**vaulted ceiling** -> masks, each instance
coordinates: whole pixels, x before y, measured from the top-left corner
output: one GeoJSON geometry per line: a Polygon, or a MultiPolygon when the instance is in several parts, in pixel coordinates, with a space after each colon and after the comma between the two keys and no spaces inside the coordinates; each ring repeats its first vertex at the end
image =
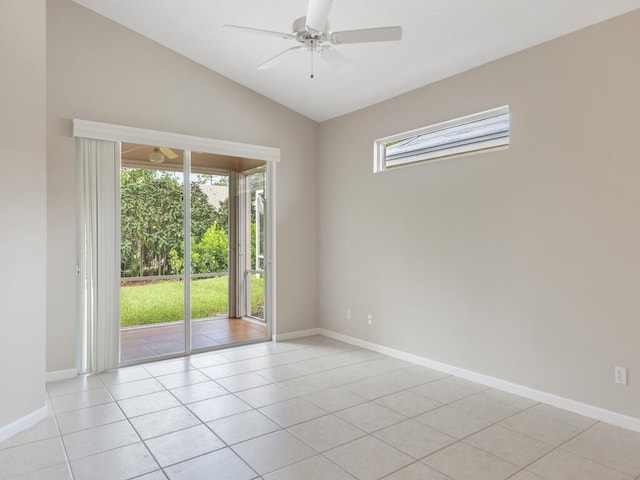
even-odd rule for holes
{"type": "Polygon", "coordinates": [[[284,56],[281,62],[269,69],[256,69],[259,65],[297,43],[274,36],[264,36],[223,27],[226,23],[291,34],[293,20],[307,14],[308,0],[192,0],[179,2],[174,0],[73,0],[78,3],[316,121],[324,121],[370,105],[629,11],[640,8],[639,0],[334,0],[329,15],[331,31],[398,25],[403,29],[403,40],[360,44],[335,45],[335,49],[354,64],[350,69],[340,69],[316,57],[313,62],[314,79],[310,79],[312,54],[304,52],[284,56]]]}

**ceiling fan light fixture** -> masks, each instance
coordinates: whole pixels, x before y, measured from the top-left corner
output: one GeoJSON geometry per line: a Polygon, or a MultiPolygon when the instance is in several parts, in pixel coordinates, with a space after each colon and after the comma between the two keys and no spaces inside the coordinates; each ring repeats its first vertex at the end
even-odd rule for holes
{"type": "Polygon", "coordinates": [[[164,162],[165,158],[165,157],[162,153],[158,148],[156,148],[151,152],[149,154],[149,158],[150,162],[158,164],[164,162]]]}

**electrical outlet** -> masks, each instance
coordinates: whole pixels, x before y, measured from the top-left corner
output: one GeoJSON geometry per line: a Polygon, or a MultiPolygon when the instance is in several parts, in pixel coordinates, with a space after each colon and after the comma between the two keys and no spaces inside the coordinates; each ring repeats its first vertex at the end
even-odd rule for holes
{"type": "Polygon", "coordinates": [[[351,319],[351,310],[349,307],[346,311],[346,319],[349,320],[351,319]]]}
{"type": "Polygon", "coordinates": [[[618,366],[617,365],[614,369],[615,375],[615,383],[625,385],[627,385],[627,368],[618,366]]]}
{"type": "Polygon", "coordinates": [[[368,325],[372,325],[373,321],[373,319],[372,314],[368,314],[367,319],[368,325]]]}

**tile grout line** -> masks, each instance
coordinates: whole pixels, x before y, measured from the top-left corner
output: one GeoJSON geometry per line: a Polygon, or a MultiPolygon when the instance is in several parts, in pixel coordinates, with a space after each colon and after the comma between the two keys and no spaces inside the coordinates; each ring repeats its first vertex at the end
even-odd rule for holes
{"type": "MultiPolygon", "coordinates": [[[[125,418],[147,451],[158,467],[159,470],[153,470],[156,471],[161,471],[166,478],[165,468],[175,465],[184,461],[188,461],[213,452],[209,452],[186,459],[171,465],[163,466],[160,463],[158,459],[153,453],[145,441],[161,437],[161,436],[185,430],[189,428],[193,428],[197,426],[202,425],[210,431],[212,430],[193,412],[184,404],[163,384],[157,380],[157,376],[145,368],[142,367],[149,375],[163,387],[163,391],[168,393],[179,403],[181,407],[186,408],[197,418],[200,423],[195,426],[182,428],[177,430],[174,430],[168,433],[147,439],[143,439],[138,431],[132,423],[131,419],[143,416],[149,414],[158,413],[156,412],[151,412],[133,417],[129,417],[124,411],[117,400],[114,400],[116,404],[123,414],[125,418]]],[[[137,396],[126,398],[121,400],[126,400],[130,398],[138,398],[148,394],[143,394],[137,396]]],[[[227,444],[213,432],[212,433],[225,445],[227,444]]],[[[133,478],[137,478],[153,472],[147,472],[133,478]]],[[[105,387],[109,390],[107,386],[102,382],[105,387]]],[[[188,362],[184,361],[186,367],[188,362]]],[[[168,409],[158,410],[160,412],[168,409]]],[[[220,447],[222,448],[213,451],[217,451],[225,447],[220,447]]],[[[122,382],[125,383],[134,383],[132,382],[122,382]]],[[[173,372],[177,374],[181,372],[173,372]]],[[[172,375],[172,373],[166,375],[172,375]]],[[[157,391],[152,393],[158,393],[157,391]]],[[[218,386],[217,382],[214,381],[218,386]]],[[[221,388],[225,387],[220,386],[221,388]]]]}
{"type": "MultiPolygon", "coordinates": [[[[565,441],[554,447],[543,455],[527,464],[519,471],[513,474],[515,475],[520,472],[524,471],[532,465],[552,453],[559,449],[566,444],[583,433],[589,430],[598,423],[597,423],[580,432],[577,433],[565,441]]],[[[540,474],[534,472],[530,472],[547,480],[551,480],[546,477],[544,477],[540,474]]],[[[599,463],[598,461],[594,463],[599,463]]]]}
{"type": "Polygon", "coordinates": [[[71,466],[71,463],[68,455],[67,448],[62,436],[57,417],[57,415],[55,412],[51,398],[47,390],[48,401],[46,402],[50,403],[51,411],[54,421],[60,442],[62,444],[63,454],[66,462],[65,467],[71,478],[70,480],[73,480],[74,476],[71,466]]]}
{"type": "MultiPolygon", "coordinates": [[[[230,450],[236,456],[252,471],[257,475],[261,478],[261,476],[249,465],[245,459],[241,456],[233,449],[232,445],[229,444],[214,431],[214,430],[207,424],[211,422],[205,422],[197,413],[193,411],[188,407],[189,403],[184,403],[179,399],[168,389],[160,382],[169,393],[173,395],[183,408],[185,408],[201,423],[197,426],[201,425],[208,429],[214,436],[222,442],[223,446],[215,450],[182,460],[173,464],[165,466],[161,466],[157,459],[155,457],[151,451],[150,453],[156,462],[165,476],[166,476],[165,469],[175,465],[195,459],[226,448],[230,450]]],[[[226,393],[220,396],[232,395],[239,400],[245,402],[230,391],[222,385],[218,383],[216,379],[210,377],[203,372],[198,368],[185,361],[189,365],[204,375],[209,379],[206,382],[210,381],[214,383],[228,393],[226,393]]],[[[173,431],[153,438],[159,438],[159,437],[180,431],[185,430],[189,428],[195,428],[193,427],[186,427],[186,428],[173,431]]],[[[229,359],[229,362],[223,364],[233,363],[236,364],[237,360],[230,359],[229,357],[224,357],[229,359]]],[[[228,418],[238,414],[237,412],[236,414],[225,416],[218,418],[228,418]]],[[[153,377],[153,378],[157,380],[157,377],[153,373],[149,372],[153,377]]],[[[257,411],[257,409],[250,405],[249,405],[253,411],[257,411]]],[[[146,444],[146,440],[142,440],[148,450],[150,450],[146,444]]],[[[230,375],[228,376],[219,378],[226,378],[231,377],[236,375],[230,375]]],[[[201,400],[200,401],[210,400],[210,398],[201,400]]],[[[193,385],[193,384],[182,385],[184,386],[193,385]]],[[[196,403],[199,401],[191,402],[192,403],[196,403]]],[[[217,396],[211,398],[217,398],[217,396]]]]}
{"type": "MultiPolygon", "coordinates": [[[[525,468],[527,468],[532,464],[538,461],[547,455],[561,448],[576,438],[591,430],[597,426],[605,423],[598,420],[597,422],[583,430],[577,433],[547,453],[543,456],[526,466],[525,468]]],[[[582,455],[571,451],[567,451],[568,454],[574,455],[597,464],[608,469],[618,472],[625,475],[634,475],[623,471],[615,467],[610,466],[603,463],[599,461],[582,455]]],[[[540,475],[536,473],[536,475],[540,475]]]]}

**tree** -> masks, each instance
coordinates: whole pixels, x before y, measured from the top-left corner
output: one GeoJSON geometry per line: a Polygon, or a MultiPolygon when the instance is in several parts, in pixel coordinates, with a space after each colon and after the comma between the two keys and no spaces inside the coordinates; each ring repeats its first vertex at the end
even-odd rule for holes
{"type": "Polygon", "coordinates": [[[218,207],[214,211],[213,216],[214,220],[217,224],[220,229],[228,233],[229,205],[229,197],[220,202],[218,207]]]}
{"type": "MultiPolygon", "coordinates": [[[[224,272],[228,271],[229,243],[227,233],[223,230],[214,222],[204,234],[198,242],[191,236],[191,273],[201,273],[224,272]]],[[[184,260],[182,254],[177,251],[170,252],[170,261],[172,269],[175,273],[184,273],[184,260]]]]}
{"type": "Polygon", "coordinates": [[[169,252],[182,240],[183,219],[182,202],[182,189],[177,179],[170,174],[146,169],[122,169],[121,176],[121,268],[124,276],[139,276],[170,273],[167,260],[169,252]]]}
{"type": "MultiPolygon", "coordinates": [[[[148,169],[124,168],[121,171],[121,271],[123,276],[167,275],[177,273],[173,271],[170,255],[175,252],[182,256],[184,238],[184,220],[183,187],[179,179],[179,174],[148,169]]],[[[191,231],[195,241],[199,242],[204,234],[214,223],[214,208],[209,202],[197,183],[193,182],[191,186],[191,231]]]]}
{"type": "Polygon", "coordinates": [[[191,233],[195,238],[199,240],[217,219],[216,213],[216,209],[210,204],[206,195],[200,188],[196,182],[192,182],[191,187],[191,233]]]}

